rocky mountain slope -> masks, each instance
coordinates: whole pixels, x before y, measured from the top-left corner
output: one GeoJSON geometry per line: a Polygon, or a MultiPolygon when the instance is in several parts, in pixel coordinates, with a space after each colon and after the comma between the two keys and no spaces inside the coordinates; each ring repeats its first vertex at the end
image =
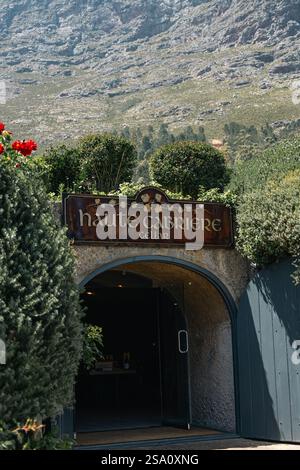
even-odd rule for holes
{"type": "Polygon", "coordinates": [[[0,114],[21,131],[35,136],[45,143],[58,139],[69,139],[93,130],[152,124],[163,121],[176,128],[188,124],[206,126],[209,136],[221,136],[224,123],[235,120],[249,124],[297,119],[300,107],[293,103],[291,87],[297,88],[300,75],[300,0],[152,0],[23,0],[0,0],[0,64],[0,79],[6,83],[8,98],[5,106],[0,104],[0,114]]]}

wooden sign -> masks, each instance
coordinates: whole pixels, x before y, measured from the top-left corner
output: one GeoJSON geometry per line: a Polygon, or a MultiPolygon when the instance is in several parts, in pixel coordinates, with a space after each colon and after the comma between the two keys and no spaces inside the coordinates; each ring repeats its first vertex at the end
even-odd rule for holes
{"type": "Polygon", "coordinates": [[[115,196],[101,196],[86,194],[65,194],[63,199],[64,221],[68,228],[68,236],[76,243],[96,244],[159,245],[183,245],[192,239],[186,235],[185,226],[188,222],[188,216],[192,213],[191,217],[196,240],[197,230],[204,230],[204,246],[211,247],[223,247],[230,248],[233,244],[233,232],[232,213],[230,208],[222,204],[216,203],[204,203],[185,200],[170,200],[164,192],[153,187],[142,189],[134,198],[127,198],[115,196]],[[143,221],[149,221],[149,226],[138,235],[132,230],[138,228],[138,223],[134,220],[138,213],[143,213],[143,221]],[[168,208],[171,214],[168,221],[168,231],[165,226],[165,215],[168,208]],[[153,218],[159,223],[155,231],[152,226],[153,218]],[[201,214],[201,206],[203,211],[201,221],[197,219],[197,214],[201,214]],[[181,218],[181,227],[176,218],[181,218]]]}

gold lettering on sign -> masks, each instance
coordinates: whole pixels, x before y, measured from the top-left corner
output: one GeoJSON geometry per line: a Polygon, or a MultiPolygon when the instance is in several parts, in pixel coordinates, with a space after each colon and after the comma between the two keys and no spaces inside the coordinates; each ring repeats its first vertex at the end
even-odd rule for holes
{"type": "MultiPolygon", "coordinates": [[[[79,217],[80,227],[97,227],[99,221],[98,217],[93,220],[91,214],[80,209],[79,212],[79,217]]],[[[206,218],[204,223],[206,231],[210,232],[214,231],[215,232],[222,232],[222,219],[212,219],[206,218]]],[[[175,225],[175,231],[181,230],[182,226],[178,223],[177,218],[175,224],[170,220],[170,228],[174,228],[175,225]]],[[[132,221],[128,218],[128,224],[132,221]]],[[[163,236],[162,238],[169,238],[163,236]]],[[[178,206],[177,209],[178,210],[180,206],[178,206]]],[[[182,212],[182,208],[181,209],[182,212]]]]}
{"type": "Polygon", "coordinates": [[[212,227],[215,232],[221,232],[222,230],[222,220],[220,219],[213,219],[212,222],[212,227]]]}
{"type": "Polygon", "coordinates": [[[233,229],[231,209],[222,204],[216,203],[206,203],[169,199],[165,193],[157,188],[149,187],[141,190],[134,198],[90,195],[74,195],[70,194],[64,195],[64,219],[68,229],[68,236],[77,243],[133,243],[137,244],[141,242],[146,243],[186,245],[190,242],[194,247],[200,235],[204,234],[204,246],[233,247],[233,229]]]}

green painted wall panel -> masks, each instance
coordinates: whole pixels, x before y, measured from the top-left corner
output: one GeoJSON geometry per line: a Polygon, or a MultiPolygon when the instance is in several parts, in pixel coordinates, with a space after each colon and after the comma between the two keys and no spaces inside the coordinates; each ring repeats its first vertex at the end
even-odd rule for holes
{"type": "Polygon", "coordinates": [[[245,437],[291,442],[300,442],[300,365],[293,364],[292,359],[293,352],[292,345],[295,340],[300,340],[300,287],[293,284],[291,277],[292,267],[290,261],[285,261],[273,265],[257,274],[248,287],[241,300],[237,319],[238,369],[240,388],[241,435],[245,437]]]}

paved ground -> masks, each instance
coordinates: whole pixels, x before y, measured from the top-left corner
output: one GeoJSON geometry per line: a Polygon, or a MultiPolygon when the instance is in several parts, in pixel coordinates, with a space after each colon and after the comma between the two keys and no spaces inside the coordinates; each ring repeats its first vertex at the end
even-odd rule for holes
{"type": "Polygon", "coordinates": [[[180,446],[177,444],[165,446],[159,446],[143,447],[142,450],[155,450],[153,449],[162,450],[300,450],[300,445],[279,444],[267,442],[254,441],[239,439],[226,439],[228,440],[207,441],[188,443],[181,444],[180,446]]]}

